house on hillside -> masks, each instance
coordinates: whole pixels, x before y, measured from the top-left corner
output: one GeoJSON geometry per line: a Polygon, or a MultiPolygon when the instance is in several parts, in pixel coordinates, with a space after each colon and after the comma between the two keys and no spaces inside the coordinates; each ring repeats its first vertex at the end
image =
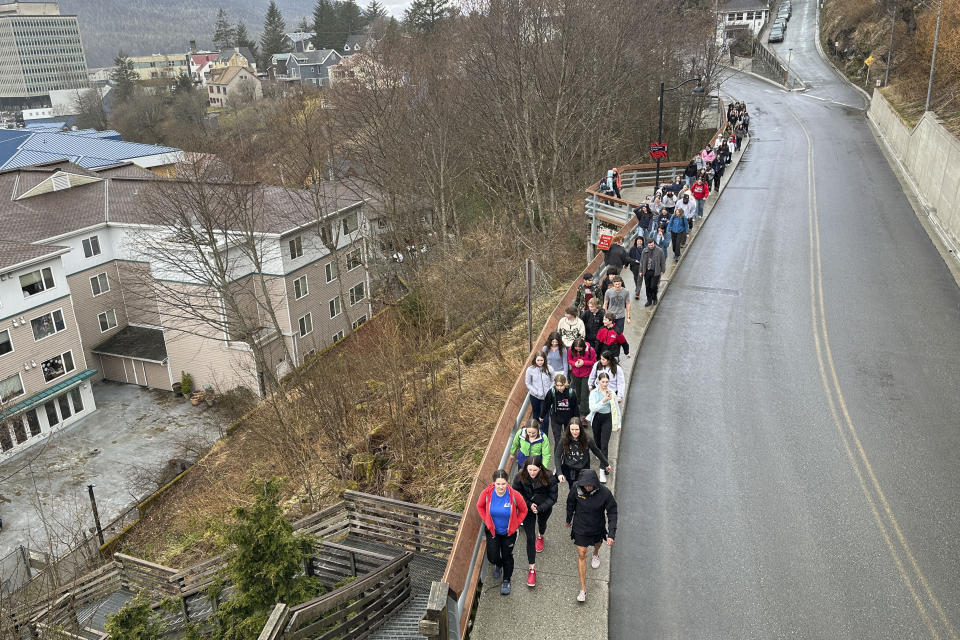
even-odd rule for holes
{"type": "Polygon", "coordinates": [[[283,53],[273,56],[273,63],[274,77],[281,82],[295,82],[303,85],[319,87],[327,87],[330,83],[330,75],[328,70],[343,59],[341,55],[332,49],[317,49],[313,51],[306,51],[302,53],[283,53]]]}
{"type": "Polygon", "coordinates": [[[205,85],[208,78],[208,74],[213,62],[219,58],[220,52],[205,51],[203,52],[192,52],[188,54],[189,62],[189,72],[195,84],[205,85]]]}
{"type": "Polygon", "coordinates": [[[303,190],[231,182],[227,176],[160,181],[146,171],[124,164],[90,170],[69,162],[59,161],[0,172],[0,329],[0,461],[97,409],[91,382],[103,379],[170,391],[183,370],[191,375],[197,389],[209,385],[221,391],[243,386],[263,395],[264,366],[278,377],[363,324],[371,315],[367,261],[368,229],[364,200],[340,182],[325,183],[322,212],[303,190]],[[230,242],[230,228],[216,231],[225,241],[209,249],[226,268],[230,295],[241,297],[240,311],[227,312],[222,288],[213,288],[196,267],[200,262],[170,224],[167,209],[188,208],[187,216],[196,216],[190,192],[201,187],[214,203],[250,197],[242,232],[251,234],[262,261],[260,270],[251,267],[248,242],[230,242]],[[249,345],[254,339],[264,357],[258,363],[249,345]],[[264,312],[267,301],[277,314],[269,319],[264,312]],[[253,334],[240,336],[238,326],[253,334]]]}
{"type": "Polygon", "coordinates": [[[207,84],[209,102],[211,106],[223,108],[230,104],[245,103],[261,99],[263,94],[260,80],[251,69],[243,67],[229,66],[224,68],[214,69],[207,84]]]}
{"type": "Polygon", "coordinates": [[[210,67],[211,70],[231,66],[245,67],[252,70],[256,74],[258,70],[256,60],[251,51],[244,46],[239,48],[229,48],[222,50],[216,59],[211,62],[210,67]]]}
{"type": "Polygon", "coordinates": [[[283,41],[286,49],[296,53],[302,53],[315,50],[312,40],[316,34],[313,32],[296,32],[292,33],[285,33],[283,41]]]}
{"type": "Polygon", "coordinates": [[[754,36],[758,36],[766,23],[770,16],[770,8],[767,0],[727,0],[720,3],[717,14],[718,22],[717,36],[719,45],[722,45],[744,31],[748,31],[754,36]]]}
{"type": "Polygon", "coordinates": [[[376,46],[377,40],[367,33],[358,34],[350,35],[343,47],[344,56],[350,56],[356,53],[372,50],[376,46]]]}

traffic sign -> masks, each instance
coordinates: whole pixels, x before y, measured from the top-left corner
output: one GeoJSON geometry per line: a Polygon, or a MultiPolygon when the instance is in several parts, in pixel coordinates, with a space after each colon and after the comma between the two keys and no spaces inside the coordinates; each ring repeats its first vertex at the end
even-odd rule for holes
{"type": "Polygon", "coordinates": [[[601,250],[608,250],[610,247],[612,242],[613,236],[606,234],[601,234],[598,241],[597,248],[601,250]]]}

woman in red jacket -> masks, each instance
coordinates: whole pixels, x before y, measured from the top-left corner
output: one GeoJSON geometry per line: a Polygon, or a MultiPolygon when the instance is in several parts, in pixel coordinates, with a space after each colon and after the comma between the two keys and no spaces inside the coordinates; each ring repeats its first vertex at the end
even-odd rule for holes
{"type": "Polygon", "coordinates": [[[501,468],[493,473],[493,481],[481,494],[477,504],[477,509],[485,527],[487,560],[494,566],[493,575],[494,580],[502,578],[501,595],[509,595],[511,588],[511,580],[514,567],[513,552],[517,536],[517,532],[527,515],[528,508],[523,497],[509,485],[507,472],[501,468]]]}
{"type": "MultiPolygon", "coordinates": [[[[592,346],[586,342],[584,338],[576,338],[568,352],[568,361],[570,369],[573,389],[580,403],[582,398],[589,398],[588,377],[597,358],[596,352],[592,346]]],[[[581,417],[585,416],[589,410],[585,402],[582,407],[578,402],[578,411],[581,417]]]]}

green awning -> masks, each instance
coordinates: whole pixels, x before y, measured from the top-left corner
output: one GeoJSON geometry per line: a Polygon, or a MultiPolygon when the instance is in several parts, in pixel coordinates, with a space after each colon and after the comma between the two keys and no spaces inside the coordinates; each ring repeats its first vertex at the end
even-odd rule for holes
{"type": "Polygon", "coordinates": [[[66,390],[92,377],[97,374],[97,370],[87,369],[64,380],[48,388],[10,406],[0,414],[0,420],[22,412],[35,406],[42,403],[49,398],[57,395],[62,391],[66,390]]]}

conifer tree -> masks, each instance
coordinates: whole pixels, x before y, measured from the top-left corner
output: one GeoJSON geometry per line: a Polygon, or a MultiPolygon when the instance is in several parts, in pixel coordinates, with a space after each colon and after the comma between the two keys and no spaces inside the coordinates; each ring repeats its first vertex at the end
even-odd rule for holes
{"type": "Polygon", "coordinates": [[[133,93],[139,80],[139,76],[134,69],[134,62],[121,50],[115,58],[114,63],[115,68],[110,74],[110,80],[114,87],[113,89],[117,102],[122,102],[128,99],[133,93]]]}
{"type": "Polygon", "coordinates": [[[379,18],[386,18],[388,14],[386,10],[382,4],[376,0],[371,0],[364,9],[362,13],[362,20],[365,25],[372,23],[375,20],[379,18]]]}
{"type": "Polygon", "coordinates": [[[251,38],[243,21],[242,20],[237,23],[235,30],[235,45],[238,49],[243,48],[248,48],[254,57],[258,57],[257,42],[251,38]]]}
{"type": "Polygon", "coordinates": [[[227,14],[221,7],[218,11],[213,38],[213,42],[214,48],[221,51],[234,46],[237,36],[236,29],[230,23],[227,14]]]}
{"type": "Polygon", "coordinates": [[[260,40],[261,48],[261,57],[263,64],[263,68],[267,68],[271,65],[272,56],[276,54],[285,52],[286,48],[284,44],[284,39],[286,28],[285,22],[280,11],[277,6],[275,1],[271,0],[266,15],[263,33],[260,40]]]}
{"type": "Polygon", "coordinates": [[[337,40],[341,31],[338,21],[338,11],[331,0],[317,0],[313,17],[314,21],[313,28],[314,33],[313,44],[316,49],[338,49],[343,46],[344,40],[337,40]]]}
{"type": "Polygon", "coordinates": [[[404,21],[409,28],[425,32],[431,31],[442,21],[452,16],[454,11],[450,0],[414,0],[404,13],[404,21]]]}

